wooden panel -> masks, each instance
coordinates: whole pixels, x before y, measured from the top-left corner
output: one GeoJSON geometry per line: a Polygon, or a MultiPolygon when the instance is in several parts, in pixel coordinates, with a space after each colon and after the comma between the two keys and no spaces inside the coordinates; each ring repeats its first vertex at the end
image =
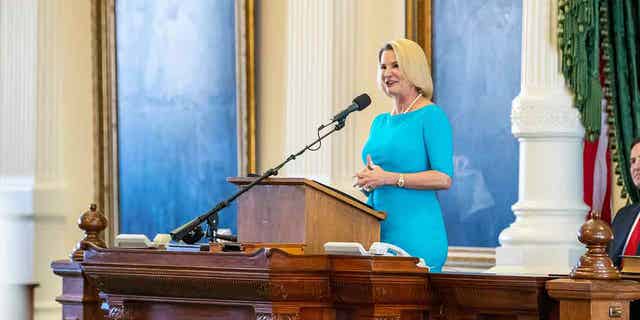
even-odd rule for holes
{"type": "Polygon", "coordinates": [[[69,320],[101,320],[106,319],[104,312],[100,308],[100,300],[97,289],[90,283],[85,280],[80,265],[68,260],[60,260],[52,262],[51,266],[55,274],[61,276],[63,281],[62,294],[56,298],[56,301],[62,304],[62,319],[69,320]]]}
{"type": "Polygon", "coordinates": [[[305,208],[304,186],[274,185],[258,185],[238,199],[238,241],[243,242],[272,242],[305,243],[305,208]]]}
{"type": "Polygon", "coordinates": [[[135,303],[127,303],[125,310],[128,310],[131,319],[147,320],[173,320],[178,319],[201,320],[226,320],[230,319],[247,320],[255,320],[256,318],[253,308],[246,306],[226,306],[205,304],[185,303],[164,303],[160,302],[148,303],[135,303]]]}
{"type": "Polygon", "coordinates": [[[544,319],[557,319],[558,303],[549,297],[545,289],[545,282],[554,278],[543,276],[515,276],[488,274],[470,274],[442,273],[440,274],[430,274],[430,281],[436,293],[443,302],[443,306],[446,311],[447,319],[544,319]]]}
{"type": "MultiPolygon", "coordinates": [[[[313,180],[302,178],[268,178],[261,182],[260,185],[277,185],[300,186],[310,187],[317,190],[338,201],[346,203],[361,211],[365,214],[368,214],[376,217],[381,220],[386,218],[386,214],[383,212],[375,210],[358,200],[337,190],[313,180]]],[[[231,177],[227,179],[227,181],[238,185],[246,185],[254,181],[257,178],[249,177],[231,177]]]]}
{"type": "Polygon", "coordinates": [[[560,304],[561,308],[560,315],[560,319],[567,320],[571,320],[576,319],[585,320],[589,319],[590,311],[590,302],[585,300],[586,301],[579,301],[576,300],[572,301],[561,301],[560,304]]]}
{"type": "MultiPolygon", "coordinates": [[[[299,178],[270,178],[257,185],[238,198],[238,241],[243,242],[260,242],[305,243],[304,254],[322,254],[324,243],[331,241],[348,241],[359,242],[367,247],[380,239],[379,220],[386,217],[385,213],[377,211],[350,197],[315,181],[299,178]]],[[[254,180],[250,178],[230,178],[227,180],[242,187],[254,180]]]]}
{"type": "Polygon", "coordinates": [[[640,284],[634,281],[624,280],[576,279],[559,279],[546,282],[546,288],[550,296],[560,301],[561,305],[560,320],[575,320],[579,319],[590,320],[601,320],[618,319],[622,320],[639,318],[639,316],[629,309],[629,301],[635,300],[640,298],[640,284]]]}
{"type": "Polygon", "coordinates": [[[92,248],[86,251],[82,268],[87,279],[97,285],[106,301],[111,319],[124,319],[242,319],[253,316],[258,319],[390,319],[422,319],[433,303],[431,293],[428,289],[426,269],[415,267],[416,259],[404,257],[360,257],[317,255],[291,255],[278,250],[262,250],[250,255],[239,253],[218,253],[166,252],[158,250],[134,250],[116,249],[104,250],[92,248]],[[202,318],[209,312],[211,318],[202,318]]]}
{"type": "Polygon", "coordinates": [[[378,219],[371,215],[364,214],[359,210],[347,203],[336,201],[322,192],[312,188],[307,188],[305,195],[306,203],[313,204],[306,206],[306,240],[307,246],[304,251],[311,254],[314,253],[319,254],[324,252],[323,247],[324,243],[331,241],[361,242],[367,249],[373,242],[380,241],[380,229],[378,219]]]}

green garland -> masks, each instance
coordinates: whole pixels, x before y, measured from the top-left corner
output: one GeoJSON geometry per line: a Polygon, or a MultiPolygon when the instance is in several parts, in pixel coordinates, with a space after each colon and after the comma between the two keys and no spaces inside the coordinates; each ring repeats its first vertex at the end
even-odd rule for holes
{"type": "Polygon", "coordinates": [[[607,121],[609,128],[609,146],[614,164],[614,173],[617,178],[615,183],[619,186],[622,186],[621,195],[624,199],[627,195],[626,192],[627,186],[624,182],[621,173],[621,167],[626,166],[626,162],[624,156],[620,152],[617,141],[617,137],[621,136],[621,127],[615,123],[618,115],[615,74],[613,70],[615,67],[615,60],[611,37],[611,28],[609,16],[609,10],[607,0],[601,0],[600,9],[600,21],[602,58],[604,65],[603,71],[605,79],[604,82],[604,94],[607,101],[607,111],[608,117],[607,121]]]}
{"type": "Polygon", "coordinates": [[[580,113],[582,122],[586,132],[586,137],[590,142],[598,138],[601,126],[601,108],[602,92],[599,77],[599,42],[598,19],[598,0],[559,0],[558,7],[558,43],[561,53],[563,75],[574,92],[574,102],[580,113]]]}
{"type": "Polygon", "coordinates": [[[640,136],[640,89],[638,85],[639,72],[637,54],[638,50],[636,28],[640,13],[634,11],[633,0],[600,0],[602,47],[605,81],[604,85],[605,95],[608,101],[607,110],[609,114],[608,123],[610,127],[609,135],[615,170],[617,184],[622,186],[622,197],[628,196],[634,204],[640,200],[640,194],[634,185],[629,171],[630,157],[630,147],[634,139],[640,136]]]}

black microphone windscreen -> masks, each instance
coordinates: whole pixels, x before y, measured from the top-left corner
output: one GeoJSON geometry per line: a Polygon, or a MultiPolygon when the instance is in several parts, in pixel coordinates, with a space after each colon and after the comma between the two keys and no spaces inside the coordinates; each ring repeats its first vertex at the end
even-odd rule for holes
{"type": "Polygon", "coordinates": [[[353,101],[358,107],[358,109],[359,111],[364,109],[370,105],[371,101],[371,100],[368,94],[364,93],[355,98],[353,101]]]}

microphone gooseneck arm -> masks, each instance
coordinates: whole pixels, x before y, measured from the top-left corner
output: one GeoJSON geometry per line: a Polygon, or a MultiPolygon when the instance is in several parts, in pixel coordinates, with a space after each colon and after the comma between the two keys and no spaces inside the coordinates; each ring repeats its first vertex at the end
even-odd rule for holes
{"type": "Polygon", "coordinates": [[[234,241],[233,237],[218,235],[217,232],[218,212],[225,208],[237,198],[267,178],[273,176],[277,175],[279,170],[289,162],[294,160],[308,150],[313,150],[310,148],[334,132],[343,128],[345,124],[345,118],[337,120],[336,124],[331,130],[320,136],[310,144],[306,146],[296,153],[292,154],[281,163],[273,168],[269,169],[260,176],[247,185],[243,187],[230,197],[220,202],[210,210],[186,223],[170,232],[171,237],[175,241],[183,240],[187,235],[197,229],[205,220],[209,224],[209,228],[207,232],[207,236],[212,243],[216,239],[230,240],[234,241]]]}

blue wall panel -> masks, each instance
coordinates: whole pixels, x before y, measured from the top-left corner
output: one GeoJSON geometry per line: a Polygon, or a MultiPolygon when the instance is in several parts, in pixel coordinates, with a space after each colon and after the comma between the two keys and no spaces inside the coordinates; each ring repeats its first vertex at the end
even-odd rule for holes
{"type": "Polygon", "coordinates": [[[447,113],[452,123],[454,135],[454,176],[452,189],[439,193],[451,246],[472,246],[497,247],[499,233],[515,219],[510,207],[517,201],[518,151],[517,141],[511,133],[510,119],[511,101],[519,94],[522,20],[522,1],[506,0],[433,0],[433,29],[435,100],[447,113]]]}
{"type": "MultiPolygon", "coordinates": [[[[202,0],[180,1],[139,0],[139,1],[116,1],[117,66],[118,82],[118,118],[120,214],[120,233],[143,233],[152,238],[157,233],[165,233],[204,212],[235,191],[235,187],[225,182],[225,177],[237,175],[235,41],[234,0],[214,1],[202,0]]],[[[222,211],[221,226],[232,227],[235,233],[235,206],[222,211]]]]}

